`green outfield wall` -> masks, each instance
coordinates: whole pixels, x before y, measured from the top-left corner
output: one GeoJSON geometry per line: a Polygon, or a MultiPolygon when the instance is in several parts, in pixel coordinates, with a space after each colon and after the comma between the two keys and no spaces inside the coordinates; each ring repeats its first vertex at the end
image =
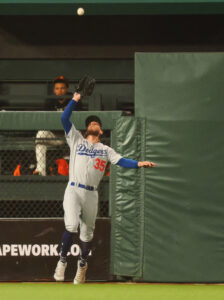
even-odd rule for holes
{"type": "Polygon", "coordinates": [[[122,188],[115,191],[116,204],[113,225],[113,271],[120,275],[136,276],[142,280],[154,282],[223,282],[224,274],[224,167],[224,138],[223,134],[224,128],[224,91],[223,87],[224,77],[224,53],[137,53],[135,59],[135,99],[136,119],[131,122],[118,123],[117,139],[123,145],[118,147],[121,154],[130,156],[135,159],[143,158],[158,163],[158,168],[132,171],[117,171],[116,184],[122,188]],[[145,132],[142,136],[139,132],[145,122],[145,132]],[[121,132],[121,127],[126,129],[121,132]]]}
{"type": "MultiPolygon", "coordinates": [[[[111,232],[111,245],[112,249],[111,254],[111,270],[112,274],[130,276],[142,277],[142,272],[144,236],[144,192],[145,188],[143,183],[144,181],[144,170],[136,169],[126,169],[112,165],[110,180],[110,196],[112,223],[111,232]]],[[[115,149],[125,157],[137,160],[143,160],[145,155],[145,142],[144,144],[145,128],[144,123],[142,120],[132,117],[122,117],[117,120],[116,125],[112,133],[112,144],[115,149]]]]}
{"type": "MultiPolygon", "coordinates": [[[[111,130],[111,144],[122,156],[138,160],[150,160],[157,163],[158,167],[154,169],[126,169],[116,166],[111,166],[110,185],[111,244],[111,274],[119,276],[129,276],[135,279],[150,282],[223,282],[224,274],[224,158],[224,116],[224,87],[224,53],[137,53],[135,59],[135,117],[122,117],[120,112],[95,112],[102,119],[104,128],[111,130]]],[[[54,112],[16,112],[0,112],[0,120],[1,130],[17,130],[60,129],[60,113],[54,112]]],[[[74,112],[72,118],[78,129],[84,129],[84,121],[89,112],[74,112]]]]}

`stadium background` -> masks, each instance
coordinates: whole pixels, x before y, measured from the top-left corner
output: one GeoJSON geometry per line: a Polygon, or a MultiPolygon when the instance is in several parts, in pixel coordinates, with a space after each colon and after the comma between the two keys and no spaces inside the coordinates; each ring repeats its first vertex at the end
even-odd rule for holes
{"type": "MultiPolygon", "coordinates": [[[[63,216],[61,205],[67,177],[57,176],[35,177],[30,174],[29,165],[35,163],[35,136],[38,129],[59,130],[61,125],[58,113],[52,112],[43,113],[54,99],[52,95],[52,79],[59,74],[69,78],[71,92],[82,75],[88,73],[96,77],[97,86],[93,96],[83,100],[73,118],[78,129],[83,130],[85,117],[94,111],[102,118],[106,130],[103,142],[111,145],[124,155],[134,159],[150,159],[160,166],[155,170],[125,170],[111,167],[110,176],[105,176],[100,188],[99,222],[111,223],[111,232],[108,225],[99,240],[108,244],[106,250],[103,244],[98,246],[106,256],[101,279],[90,272],[90,280],[125,279],[152,282],[223,282],[223,195],[222,180],[223,176],[222,99],[224,31],[223,1],[212,2],[170,1],[159,2],[145,1],[141,5],[134,1],[113,1],[109,4],[104,1],[89,3],[70,1],[63,4],[52,1],[35,3],[25,1],[15,5],[12,1],[0,1],[0,102],[1,108],[0,117],[1,131],[0,158],[1,174],[0,205],[2,236],[1,244],[20,244],[19,240],[27,230],[27,239],[21,242],[29,244],[33,230],[31,224],[40,221],[32,218],[46,218],[46,230],[52,227],[48,224],[63,216]],[[15,168],[20,162],[24,167],[24,174],[16,179],[12,174],[15,168]],[[82,17],[75,15],[78,6],[86,8],[86,15],[82,17]],[[8,222],[15,222],[13,229],[8,222]]],[[[1,280],[28,280],[32,274],[18,271],[28,262],[33,266],[44,262],[44,266],[31,280],[51,280],[50,274],[57,257],[23,258],[11,257],[7,255],[0,258],[6,269],[10,265],[10,271],[1,280]]],[[[67,154],[68,149],[64,146],[48,148],[47,161],[49,165],[59,157],[67,154]]],[[[58,228],[53,226],[54,235],[48,230],[41,243],[59,241],[63,225],[61,220],[58,228]]],[[[71,268],[68,280],[73,276],[71,268]]]]}

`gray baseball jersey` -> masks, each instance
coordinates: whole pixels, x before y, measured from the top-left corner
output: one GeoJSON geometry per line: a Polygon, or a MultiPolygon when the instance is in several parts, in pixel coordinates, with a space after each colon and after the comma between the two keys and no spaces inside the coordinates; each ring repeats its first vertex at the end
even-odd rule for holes
{"type": "Polygon", "coordinates": [[[65,214],[64,217],[66,229],[71,232],[77,232],[78,226],[80,226],[80,239],[85,242],[92,241],[98,205],[98,193],[97,188],[99,183],[103,176],[107,162],[110,162],[115,165],[122,157],[111,148],[101,143],[96,143],[94,144],[87,141],[76,128],[73,124],[68,134],[66,134],[66,139],[70,148],[69,179],[69,181],[65,192],[63,205],[65,214]],[[77,183],[84,185],[93,186],[94,190],[90,191],[83,188],[78,187],[77,183]]]}
{"type": "Polygon", "coordinates": [[[101,143],[96,143],[94,144],[89,142],[83,137],[79,131],[78,132],[73,124],[70,130],[66,137],[67,142],[70,148],[69,178],[69,182],[70,181],[78,182],[82,184],[97,187],[99,183],[103,176],[108,161],[112,163],[112,164],[116,164],[122,157],[111,148],[108,146],[101,143]]]}

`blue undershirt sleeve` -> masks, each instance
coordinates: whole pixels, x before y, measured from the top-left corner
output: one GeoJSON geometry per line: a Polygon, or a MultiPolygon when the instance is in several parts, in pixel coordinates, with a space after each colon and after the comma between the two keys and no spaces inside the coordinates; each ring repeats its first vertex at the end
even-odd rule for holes
{"type": "Polygon", "coordinates": [[[117,162],[117,166],[118,165],[125,168],[138,168],[138,161],[137,161],[130,159],[122,158],[117,162]]]}
{"type": "Polygon", "coordinates": [[[69,120],[73,110],[74,110],[77,103],[76,101],[72,100],[71,100],[66,107],[61,117],[61,119],[64,129],[66,133],[67,134],[68,134],[72,126],[72,124],[70,120],[69,120]]]}

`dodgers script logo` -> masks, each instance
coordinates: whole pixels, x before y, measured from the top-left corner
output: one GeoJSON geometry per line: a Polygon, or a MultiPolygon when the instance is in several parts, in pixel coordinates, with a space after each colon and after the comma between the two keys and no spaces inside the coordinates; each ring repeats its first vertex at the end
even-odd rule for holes
{"type": "Polygon", "coordinates": [[[97,156],[107,156],[107,150],[103,150],[91,148],[87,148],[84,144],[79,144],[77,147],[77,154],[82,155],[91,156],[89,157],[93,158],[97,156]]]}

